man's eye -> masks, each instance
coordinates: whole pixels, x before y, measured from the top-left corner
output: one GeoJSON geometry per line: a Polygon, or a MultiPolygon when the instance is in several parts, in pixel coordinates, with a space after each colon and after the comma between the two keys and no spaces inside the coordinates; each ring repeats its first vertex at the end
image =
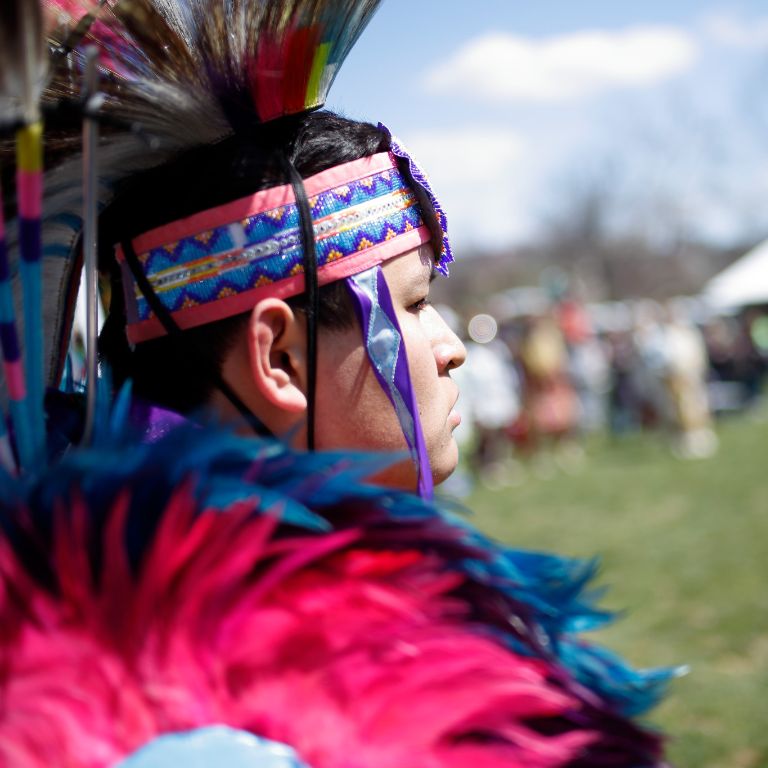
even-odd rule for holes
{"type": "Polygon", "coordinates": [[[428,297],[424,297],[408,307],[408,311],[418,312],[423,310],[430,306],[430,302],[428,297]]]}

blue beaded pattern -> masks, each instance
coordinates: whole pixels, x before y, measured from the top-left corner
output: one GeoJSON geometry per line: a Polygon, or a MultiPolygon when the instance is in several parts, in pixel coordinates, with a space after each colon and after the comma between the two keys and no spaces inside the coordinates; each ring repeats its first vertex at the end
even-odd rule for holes
{"type": "MultiPolygon", "coordinates": [[[[303,274],[303,254],[301,244],[299,212],[294,202],[183,238],[178,241],[138,254],[150,283],[163,304],[171,313],[190,307],[203,305],[220,299],[303,274]]],[[[422,226],[423,216],[414,194],[401,174],[395,169],[388,169],[321,193],[309,199],[315,234],[318,269],[347,256],[360,253],[422,226]]],[[[155,316],[139,289],[135,286],[136,313],[138,322],[155,316]]]]}

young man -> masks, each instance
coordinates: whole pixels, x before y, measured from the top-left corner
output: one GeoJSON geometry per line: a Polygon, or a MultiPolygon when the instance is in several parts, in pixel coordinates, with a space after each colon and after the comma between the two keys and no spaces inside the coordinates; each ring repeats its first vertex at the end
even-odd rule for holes
{"type": "MultiPolygon", "coordinates": [[[[408,450],[402,418],[421,428],[432,478],[439,483],[454,470],[459,455],[451,433],[460,420],[455,405],[459,393],[449,372],[464,361],[465,348],[428,302],[430,284],[442,262],[443,235],[425,192],[419,203],[407,161],[391,154],[392,142],[388,130],[321,111],[282,121],[281,130],[256,131],[246,138],[199,149],[141,177],[128,179],[102,218],[103,261],[108,263],[113,243],[123,244],[128,233],[152,229],[132,239],[155,255],[143,254],[160,303],[185,330],[171,335],[157,321],[123,256],[121,271],[113,268],[115,305],[102,343],[104,355],[121,379],[132,379],[137,396],[182,413],[216,412],[223,420],[236,422],[244,406],[268,432],[306,449],[311,388],[314,396],[313,421],[316,449],[359,449],[391,452],[408,450]],[[295,206],[273,203],[288,185],[270,186],[280,171],[279,157],[287,157],[313,191],[320,281],[316,374],[311,384],[307,352],[308,314],[295,268],[301,269],[295,206]],[[388,392],[375,368],[385,366],[362,335],[361,323],[368,324],[353,282],[361,272],[378,277],[389,297],[386,315],[378,295],[370,310],[387,321],[376,342],[382,355],[401,344],[408,359],[398,361],[405,384],[403,393],[388,392]],[[234,268],[202,271],[198,280],[167,282],[179,271],[228,259],[234,268]],[[267,251],[280,262],[271,269],[237,256],[252,249],[267,251]],[[232,247],[228,230],[249,210],[241,250],[232,247]],[[167,256],[166,231],[173,227],[174,263],[167,256]],[[398,410],[398,398],[415,397],[416,408],[398,410]],[[194,245],[177,245],[179,231],[194,245]],[[207,180],[202,190],[193,183],[199,175],[207,180]],[[130,311],[123,312],[123,294],[130,311]]],[[[400,488],[416,490],[418,462],[405,459],[377,479],[400,488]]]]}
{"type": "MultiPolygon", "coordinates": [[[[95,766],[176,764],[214,748],[210,765],[405,766],[662,766],[660,739],[628,719],[654,702],[666,673],[640,674],[574,635],[606,620],[582,593],[592,566],[504,548],[448,518],[428,500],[432,486],[455,468],[456,389],[449,372],[463,361],[464,349],[428,303],[429,282],[451,259],[444,216],[419,168],[384,128],[312,111],[375,4],[363,2],[230,3],[135,0],[106,4],[86,35],[102,49],[105,140],[99,148],[101,258],[113,281],[110,312],[101,348],[120,392],[108,418],[96,423],[92,443],[61,450],[60,436],[71,413],[48,411],[52,465],[0,478],[0,764],[95,766]],[[208,423],[212,412],[247,437],[208,423]],[[380,455],[408,447],[408,460],[380,455]],[[134,385],[133,406],[121,383],[134,385]]],[[[51,136],[59,164],[49,173],[44,212],[45,248],[64,283],[77,262],[80,157],[70,157],[74,141],[65,124],[51,136]]],[[[56,71],[50,98],[70,96],[80,52],[68,36],[72,65],[56,71]]],[[[51,336],[61,335],[68,315],[56,311],[51,336]]]]}

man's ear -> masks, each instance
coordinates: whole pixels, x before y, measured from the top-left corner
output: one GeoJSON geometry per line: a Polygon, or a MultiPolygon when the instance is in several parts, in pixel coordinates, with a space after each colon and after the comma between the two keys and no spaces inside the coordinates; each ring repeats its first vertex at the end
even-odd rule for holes
{"type": "Polygon", "coordinates": [[[306,347],[306,332],[303,318],[296,315],[285,301],[275,298],[269,298],[258,302],[252,311],[248,331],[248,344],[249,360],[253,384],[263,399],[270,405],[288,413],[300,413],[307,409],[305,353],[306,347]]]}

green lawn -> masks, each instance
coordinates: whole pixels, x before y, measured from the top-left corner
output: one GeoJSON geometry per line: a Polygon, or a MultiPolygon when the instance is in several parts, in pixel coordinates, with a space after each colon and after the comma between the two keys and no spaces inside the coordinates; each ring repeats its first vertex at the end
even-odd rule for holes
{"type": "Polygon", "coordinates": [[[530,473],[516,486],[497,491],[478,489],[468,501],[478,526],[514,546],[581,556],[599,555],[602,559],[602,583],[610,587],[606,602],[610,608],[627,610],[624,618],[595,636],[639,666],[690,664],[691,674],[673,683],[668,699],[650,719],[670,735],[670,759],[679,768],[765,768],[768,764],[768,422],[739,418],[719,425],[720,450],[714,459],[684,462],[673,458],[657,435],[640,435],[616,441],[601,440],[590,446],[585,464],[576,474],[558,473],[546,480],[530,473]]]}

